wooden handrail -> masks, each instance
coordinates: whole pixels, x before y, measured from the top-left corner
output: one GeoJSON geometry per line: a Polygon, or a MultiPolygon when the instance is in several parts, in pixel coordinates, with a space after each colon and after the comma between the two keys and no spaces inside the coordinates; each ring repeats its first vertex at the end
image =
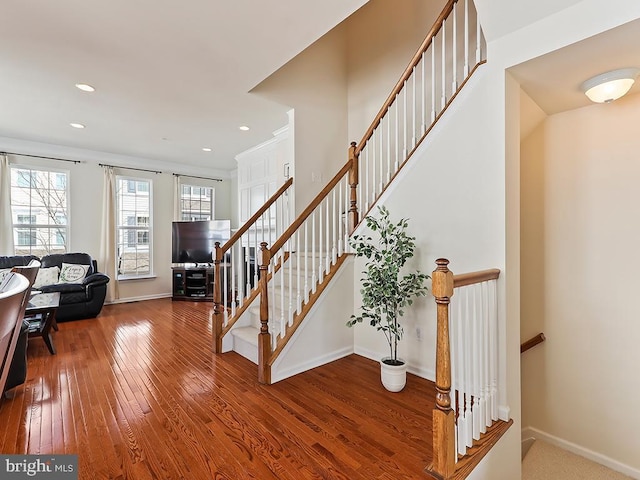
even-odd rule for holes
{"type": "Polygon", "coordinates": [[[443,22],[453,9],[454,4],[459,0],[449,0],[431,28],[425,39],[412,59],[399,80],[385,102],[369,128],[365,133],[362,139],[356,148],[355,155],[358,156],[373,133],[403,87],[404,84],[411,75],[414,68],[419,62],[423,54],[429,47],[435,37],[442,27],[443,22]]]}
{"type": "Polygon", "coordinates": [[[289,239],[294,234],[328,194],[346,174],[350,170],[352,161],[348,161],[332,179],[320,192],[314,199],[297,218],[287,229],[270,248],[271,256],[274,256],[283,246],[289,239]]]}
{"type": "Polygon", "coordinates": [[[485,270],[466,273],[462,274],[454,275],[453,280],[454,284],[454,288],[480,283],[486,281],[498,279],[500,273],[500,269],[489,269],[485,270]]]}
{"type": "Polygon", "coordinates": [[[276,201],[293,183],[293,177],[290,177],[267,201],[250,219],[245,222],[243,226],[231,236],[229,240],[222,245],[220,249],[222,255],[237,242],[244,233],[261,217],[276,201]]]}
{"type": "Polygon", "coordinates": [[[545,341],[546,339],[544,333],[540,333],[528,340],[522,343],[520,349],[521,353],[522,353],[545,341]]]}

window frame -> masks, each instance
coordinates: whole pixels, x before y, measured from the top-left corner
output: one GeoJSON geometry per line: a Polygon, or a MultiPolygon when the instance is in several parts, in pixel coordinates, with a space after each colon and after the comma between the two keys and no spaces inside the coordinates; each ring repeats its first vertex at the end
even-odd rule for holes
{"type": "Polygon", "coordinates": [[[118,280],[149,278],[155,278],[153,256],[153,180],[149,178],[120,175],[116,175],[115,182],[115,198],[116,202],[115,215],[115,239],[116,261],[115,269],[118,280]],[[148,251],[148,271],[139,273],[131,272],[120,273],[120,246],[124,248],[136,248],[136,263],[138,262],[139,246],[145,246],[148,251]],[[148,211],[135,209],[124,213],[122,209],[122,202],[124,197],[138,197],[141,196],[148,197],[148,211]],[[139,234],[146,232],[148,237],[148,243],[138,243],[139,234]],[[138,223],[138,218],[147,218],[147,223],[138,223]],[[148,190],[144,188],[139,188],[140,183],[148,184],[148,190]],[[123,238],[122,246],[120,245],[121,232],[126,232],[123,238]],[[133,218],[133,223],[129,224],[129,218],[133,218]],[[120,216],[124,223],[120,224],[120,216]],[[133,183],[135,189],[130,188],[133,183]],[[122,188],[118,188],[122,182],[122,188]]]}
{"type": "Polygon", "coordinates": [[[71,175],[69,170],[17,163],[11,163],[10,168],[11,185],[10,190],[10,203],[12,227],[12,232],[14,240],[14,255],[32,254],[40,257],[52,253],[66,253],[72,251],[70,239],[71,213],[70,183],[71,175]],[[55,208],[53,213],[56,220],[62,216],[65,220],[65,224],[49,223],[38,223],[38,208],[45,211],[44,215],[51,215],[45,202],[39,207],[32,194],[32,190],[38,190],[38,175],[41,173],[48,175],[47,191],[63,191],[64,203],[62,209],[55,208]],[[27,192],[28,201],[27,205],[15,203],[14,188],[27,192]],[[28,182],[19,180],[24,177],[18,175],[14,185],[13,178],[13,171],[29,171],[28,182]],[[28,234],[36,239],[35,243],[25,244],[18,241],[20,235],[24,236],[28,234]],[[47,230],[47,242],[38,243],[38,231],[47,230]],[[35,218],[34,222],[17,222],[20,216],[23,220],[28,216],[30,221],[35,218]],[[65,242],[59,243],[52,239],[63,238],[65,242]],[[62,189],[61,177],[65,179],[62,189]],[[25,253],[25,247],[29,247],[29,251],[25,253]],[[42,246],[41,251],[36,247],[42,246]]]}
{"type": "Polygon", "coordinates": [[[179,204],[179,215],[180,221],[211,220],[215,220],[215,188],[211,186],[188,183],[180,183],[179,189],[180,193],[179,204]],[[198,202],[201,207],[207,197],[210,205],[208,211],[201,208],[197,209],[183,209],[184,202],[198,202]],[[196,195],[193,193],[196,189],[203,193],[196,195]],[[210,196],[206,196],[206,192],[210,192],[210,196]],[[185,191],[186,188],[190,189],[186,194],[185,191]]]}

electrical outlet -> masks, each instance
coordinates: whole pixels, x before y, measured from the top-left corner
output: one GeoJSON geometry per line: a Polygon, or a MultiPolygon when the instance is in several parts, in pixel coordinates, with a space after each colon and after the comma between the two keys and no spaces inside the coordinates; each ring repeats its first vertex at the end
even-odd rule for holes
{"type": "Polygon", "coordinates": [[[423,340],[422,339],[422,332],[420,327],[416,327],[415,331],[416,335],[416,339],[419,341],[423,340]]]}

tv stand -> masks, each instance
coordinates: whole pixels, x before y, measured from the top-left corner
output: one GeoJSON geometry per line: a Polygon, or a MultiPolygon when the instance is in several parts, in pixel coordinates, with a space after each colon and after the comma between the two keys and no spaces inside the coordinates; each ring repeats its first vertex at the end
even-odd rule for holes
{"type": "Polygon", "coordinates": [[[206,266],[190,266],[172,267],[172,300],[178,300],[201,301],[213,301],[214,275],[214,269],[212,265],[206,264],[206,266]]]}

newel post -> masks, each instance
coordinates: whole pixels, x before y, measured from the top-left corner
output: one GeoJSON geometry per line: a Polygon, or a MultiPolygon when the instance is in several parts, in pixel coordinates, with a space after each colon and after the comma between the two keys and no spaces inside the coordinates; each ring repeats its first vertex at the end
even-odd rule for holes
{"type": "Polygon", "coordinates": [[[268,362],[271,352],[271,337],[268,326],[269,315],[268,302],[268,269],[271,254],[266,242],[261,242],[261,262],[259,268],[260,313],[260,320],[261,326],[258,341],[258,382],[264,384],[271,384],[270,368],[268,362]]]}
{"type": "Polygon", "coordinates": [[[213,293],[213,297],[214,307],[212,317],[213,345],[213,353],[222,353],[222,330],[224,319],[224,306],[221,299],[221,271],[220,266],[222,258],[222,253],[219,242],[215,242],[215,254],[213,274],[214,278],[213,293]]]}
{"type": "Polygon", "coordinates": [[[449,303],[454,291],[453,274],[448,268],[449,260],[441,258],[436,261],[437,267],[432,274],[432,292],[437,305],[436,384],[436,407],[433,411],[433,464],[427,469],[440,478],[446,479],[451,477],[455,470],[456,449],[455,444],[455,413],[451,407],[451,370],[449,324],[449,303]]]}
{"type": "Polygon", "coordinates": [[[349,225],[349,234],[353,233],[357,225],[359,220],[358,216],[357,201],[358,171],[358,156],[356,153],[356,142],[351,142],[349,149],[349,159],[350,167],[348,180],[350,187],[349,225]]]}

